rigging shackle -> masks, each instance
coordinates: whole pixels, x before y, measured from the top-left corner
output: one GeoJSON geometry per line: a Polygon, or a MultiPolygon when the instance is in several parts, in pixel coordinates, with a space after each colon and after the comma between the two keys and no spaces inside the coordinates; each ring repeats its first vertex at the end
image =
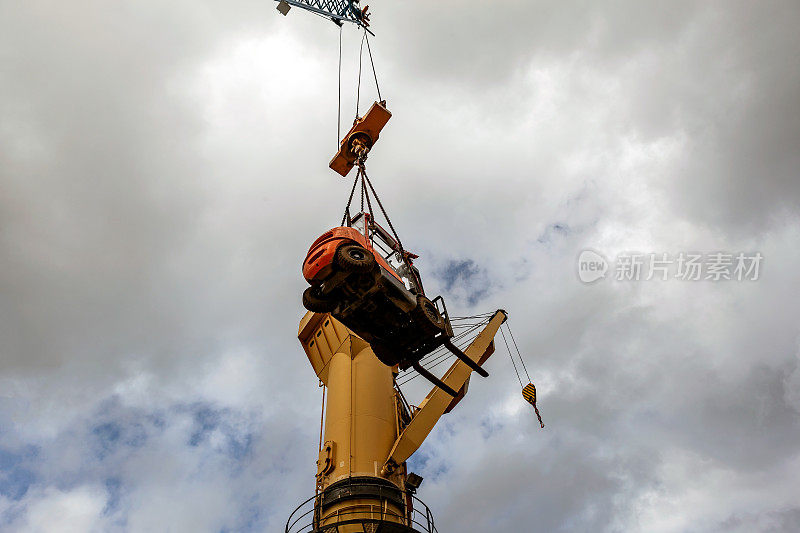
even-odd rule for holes
{"type": "Polygon", "coordinates": [[[368,143],[366,139],[361,136],[354,136],[351,141],[350,146],[351,151],[356,156],[357,164],[362,167],[367,158],[370,149],[371,143],[368,143]]]}

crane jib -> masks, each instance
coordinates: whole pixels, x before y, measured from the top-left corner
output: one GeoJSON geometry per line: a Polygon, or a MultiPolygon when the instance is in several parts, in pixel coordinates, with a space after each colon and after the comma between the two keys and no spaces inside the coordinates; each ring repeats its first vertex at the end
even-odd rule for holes
{"type": "Polygon", "coordinates": [[[361,9],[358,0],[275,0],[279,3],[277,9],[284,15],[288,14],[291,5],[320,15],[329,18],[339,25],[343,22],[351,22],[366,29],[369,25],[369,14],[367,10],[368,5],[361,9]]]}

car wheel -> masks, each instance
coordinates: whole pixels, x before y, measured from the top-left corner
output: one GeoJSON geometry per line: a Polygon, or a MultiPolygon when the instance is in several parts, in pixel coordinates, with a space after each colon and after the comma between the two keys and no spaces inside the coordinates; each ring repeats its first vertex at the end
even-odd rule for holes
{"type": "Polygon", "coordinates": [[[308,288],[303,292],[302,299],[303,306],[310,311],[320,313],[325,313],[333,311],[336,306],[336,302],[332,299],[322,295],[318,287],[313,286],[308,288]]]}
{"type": "Polygon", "coordinates": [[[423,295],[417,295],[417,305],[413,312],[415,320],[418,324],[431,333],[436,333],[445,328],[445,319],[433,303],[423,295]]]}
{"type": "Polygon", "coordinates": [[[371,271],[374,267],[376,261],[374,256],[371,251],[357,244],[341,245],[337,250],[336,255],[336,264],[343,270],[347,272],[366,273],[371,271]]]}

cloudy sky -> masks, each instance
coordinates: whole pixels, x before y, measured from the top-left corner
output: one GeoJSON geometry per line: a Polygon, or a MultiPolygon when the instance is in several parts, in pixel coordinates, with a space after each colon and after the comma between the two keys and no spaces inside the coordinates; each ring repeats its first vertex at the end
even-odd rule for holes
{"type": "MultiPolygon", "coordinates": [[[[464,315],[504,308],[540,394],[544,431],[523,399],[508,356],[499,349],[457,410],[445,417],[411,463],[426,478],[419,495],[434,509],[440,531],[794,532],[800,530],[800,96],[800,5],[796,2],[546,2],[372,2],[375,58],[382,94],[394,114],[369,159],[370,174],[408,248],[416,252],[429,294],[443,293],[453,314],[464,315]],[[646,279],[649,254],[700,254],[706,270],[716,253],[762,255],[757,279],[682,280],[673,263],[666,279],[646,279]],[[578,277],[577,257],[585,248],[599,252],[610,263],[606,277],[585,285],[578,277]],[[639,253],[644,260],[640,279],[618,279],[617,266],[639,253]]],[[[338,222],[350,185],[326,167],[336,147],[338,29],[332,23],[295,9],[284,19],[270,1],[0,1],[0,530],[14,532],[281,532],[290,511],[313,492],[321,391],[296,338],[304,282],[298,269],[311,240],[338,222]]],[[[348,26],[343,31],[343,122],[354,116],[359,33],[348,26]]],[[[368,76],[362,87],[362,109],[377,96],[368,76]]],[[[407,389],[413,403],[426,393],[420,385],[407,389]]]]}

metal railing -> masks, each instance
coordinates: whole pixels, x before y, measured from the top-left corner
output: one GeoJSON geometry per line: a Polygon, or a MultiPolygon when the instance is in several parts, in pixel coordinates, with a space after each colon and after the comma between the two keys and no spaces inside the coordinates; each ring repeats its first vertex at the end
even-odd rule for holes
{"type": "Polygon", "coordinates": [[[413,504],[412,511],[402,515],[387,508],[387,500],[382,498],[380,503],[368,505],[360,505],[348,511],[340,512],[321,518],[319,511],[322,492],[304,501],[292,512],[287,521],[284,533],[314,533],[332,531],[338,531],[338,526],[375,524],[376,526],[384,523],[403,524],[415,532],[424,533],[438,533],[434,521],[432,512],[424,502],[412,494],[413,504]]]}

